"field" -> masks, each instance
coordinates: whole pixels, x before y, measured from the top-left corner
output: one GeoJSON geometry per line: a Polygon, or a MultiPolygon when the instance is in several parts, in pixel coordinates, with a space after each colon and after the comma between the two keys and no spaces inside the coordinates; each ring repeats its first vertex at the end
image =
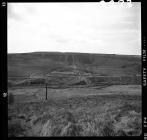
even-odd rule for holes
{"type": "Polygon", "coordinates": [[[48,98],[49,99],[45,100],[45,88],[29,87],[25,87],[21,88],[17,87],[8,89],[9,94],[8,115],[8,136],[45,136],[49,137],[50,136],[139,136],[142,134],[141,97],[141,85],[111,85],[111,86],[100,88],[96,86],[95,87],[73,88],[54,89],[48,88],[48,98]],[[12,95],[10,98],[10,94],[12,95]]]}
{"type": "Polygon", "coordinates": [[[9,97],[8,104],[8,134],[10,137],[15,136],[48,136],[46,137],[55,136],[139,136],[142,134],[141,97],[141,55],[128,55],[106,54],[75,53],[45,52],[35,52],[33,53],[20,53],[8,54],[8,93],[9,97]],[[47,101],[46,98],[46,92],[45,83],[48,87],[47,92],[47,101]]]}

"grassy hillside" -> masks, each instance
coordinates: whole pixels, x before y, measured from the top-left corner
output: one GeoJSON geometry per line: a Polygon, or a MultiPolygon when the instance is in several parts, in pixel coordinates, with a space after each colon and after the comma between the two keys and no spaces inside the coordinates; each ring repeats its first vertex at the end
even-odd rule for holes
{"type": "Polygon", "coordinates": [[[141,80],[140,76],[134,76],[141,74],[141,56],[133,56],[101,54],[72,53],[40,52],[36,52],[34,53],[12,54],[8,54],[8,76],[12,76],[8,78],[8,137],[47,136],[122,136],[140,136],[142,133],[141,104],[141,80]],[[29,76],[30,73],[34,75],[34,78],[24,77],[29,76]],[[45,84],[47,82],[48,89],[46,91],[45,84]],[[53,75],[46,79],[48,74],[53,75]],[[25,76],[23,77],[16,77],[14,76],[25,76]],[[74,63],[72,62],[74,57],[74,63]],[[89,77],[84,75],[90,75],[89,77]]]}
{"type": "Polygon", "coordinates": [[[55,136],[139,136],[142,134],[141,99],[141,85],[114,85],[103,89],[87,88],[58,89],[48,89],[48,100],[45,101],[45,89],[41,88],[35,88],[13,89],[9,89],[9,93],[8,117],[8,136],[11,137],[43,136],[48,136],[46,137],[55,136]]]}
{"type": "Polygon", "coordinates": [[[86,72],[87,73],[92,73],[102,75],[107,75],[111,76],[120,75],[129,75],[140,74],[141,70],[141,56],[124,55],[104,54],[98,54],[78,53],[69,53],[49,52],[35,52],[33,53],[26,53],[12,54],[8,54],[8,76],[28,76],[29,73],[34,73],[32,74],[40,75],[44,74],[45,75],[49,73],[54,71],[65,72],[73,71],[73,59],[74,57],[74,62],[77,67],[78,70],[82,73],[86,72]]]}

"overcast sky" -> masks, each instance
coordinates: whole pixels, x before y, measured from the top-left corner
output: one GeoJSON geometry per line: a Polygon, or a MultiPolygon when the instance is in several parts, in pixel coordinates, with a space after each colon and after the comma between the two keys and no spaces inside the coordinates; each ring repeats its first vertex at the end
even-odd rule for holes
{"type": "Polygon", "coordinates": [[[8,3],[8,53],[16,53],[29,52],[42,51],[75,52],[98,53],[121,54],[141,55],[141,3],[136,2],[132,2],[132,7],[128,8],[127,5],[120,7],[118,3],[115,2],[115,5],[110,7],[108,3],[106,7],[101,7],[99,2],[95,3],[8,3]]]}

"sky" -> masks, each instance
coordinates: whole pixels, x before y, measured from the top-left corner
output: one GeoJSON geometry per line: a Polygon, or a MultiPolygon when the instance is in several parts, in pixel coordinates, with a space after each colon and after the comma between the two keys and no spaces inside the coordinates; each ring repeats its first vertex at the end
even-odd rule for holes
{"type": "Polygon", "coordinates": [[[120,7],[120,3],[116,2],[114,4],[106,3],[102,6],[100,2],[82,3],[55,3],[8,3],[8,7],[7,16],[8,20],[7,24],[8,32],[7,38],[8,42],[8,53],[13,53],[38,52],[45,52],[43,51],[52,52],[71,52],[94,53],[118,54],[135,55],[141,55],[141,2],[132,2],[132,7],[128,7],[127,3],[120,7]]]}

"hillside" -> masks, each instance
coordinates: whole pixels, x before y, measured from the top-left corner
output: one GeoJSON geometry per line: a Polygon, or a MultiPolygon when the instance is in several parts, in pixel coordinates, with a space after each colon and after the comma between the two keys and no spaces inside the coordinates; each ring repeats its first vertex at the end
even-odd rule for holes
{"type": "Polygon", "coordinates": [[[76,66],[76,69],[81,72],[92,73],[100,75],[108,76],[125,75],[129,75],[140,74],[141,70],[141,56],[122,55],[106,54],[98,54],[78,53],[69,53],[49,52],[36,52],[32,53],[26,53],[12,54],[8,54],[8,76],[28,76],[29,74],[44,75],[48,74],[54,71],[63,72],[70,72],[74,70],[75,70],[74,66],[76,66]]]}

